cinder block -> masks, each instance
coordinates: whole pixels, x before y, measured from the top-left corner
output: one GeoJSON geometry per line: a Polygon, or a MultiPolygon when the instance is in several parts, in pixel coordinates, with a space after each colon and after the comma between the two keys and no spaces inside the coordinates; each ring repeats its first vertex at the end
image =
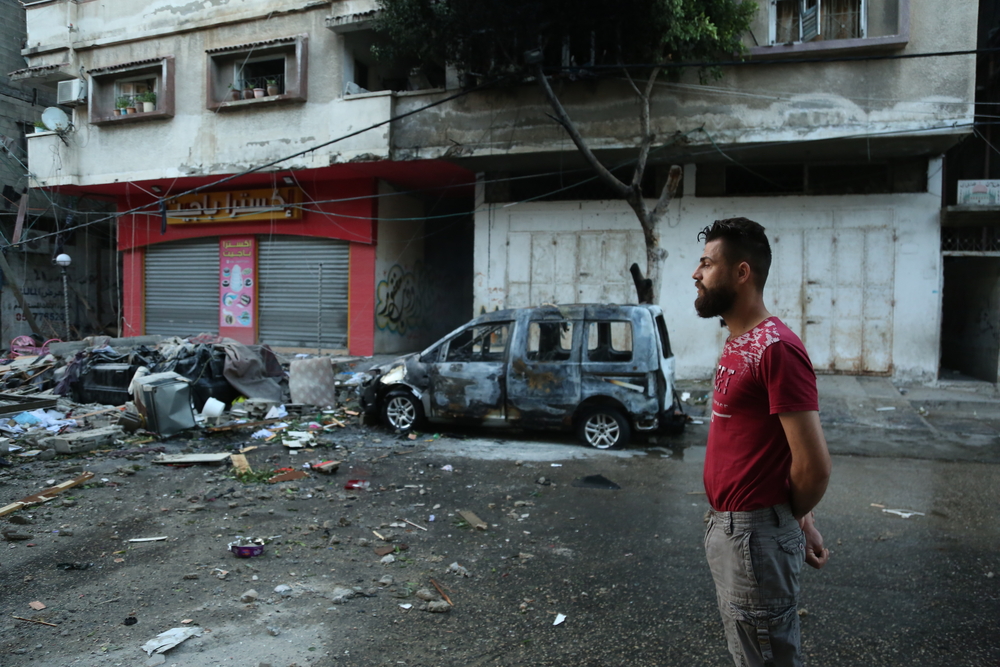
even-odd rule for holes
{"type": "Polygon", "coordinates": [[[100,447],[113,444],[115,439],[122,436],[124,432],[119,426],[111,426],[58,436],[54,439],[54,446],[56,451],[63,454],[70,454],[94,450],[100,447]]]}

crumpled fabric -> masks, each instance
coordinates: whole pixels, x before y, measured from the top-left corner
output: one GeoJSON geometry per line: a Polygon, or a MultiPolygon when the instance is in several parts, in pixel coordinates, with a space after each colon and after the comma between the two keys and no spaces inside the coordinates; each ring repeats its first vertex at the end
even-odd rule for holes
{"type": "Polygon", "coordinates": [[[268,364],[265,364],[264,357],[269,355],[273,357],[273,353],[268,349],[263,355],[236,341],[228,338],[217,344],[225,351],[226,355],[225,365],[223,374],[227,381],[236,389],[249,398],[261,398],[280,403],[282,399],[282,388],[272,377],[268,376],[268,364]]]}

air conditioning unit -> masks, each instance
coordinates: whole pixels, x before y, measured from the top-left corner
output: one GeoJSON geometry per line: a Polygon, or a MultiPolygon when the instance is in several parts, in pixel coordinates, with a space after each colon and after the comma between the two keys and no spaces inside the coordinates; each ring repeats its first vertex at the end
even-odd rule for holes
{"type": "Polygon", "coordinates": [[[85,81],[78,79],[72,79],[65,81],[59,81],[57,87],[57,104],[62,105],[77,106],[85,103],[87,98],[87,89],[85,81]]]}
{"type": "Polygon", "coordinates": [[[34,230],[26,230],[22,235],[18,243],[15,247],[25,252],[31,253],[48,254],[51,248],[50,242],[52,237],[41,238],[46,232],[34,230]]]}

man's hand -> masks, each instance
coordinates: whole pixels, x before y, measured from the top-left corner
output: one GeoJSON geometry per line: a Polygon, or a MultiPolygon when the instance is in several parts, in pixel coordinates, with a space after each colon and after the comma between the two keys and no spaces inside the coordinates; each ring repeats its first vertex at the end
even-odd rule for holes
{"type": "Polygon", "coordinates": [[[806,542],[805,547],[805,560],[807,564],[816,569],[820,569],[828,562],[830,551],[823,547],[823,537],[815,527],[814,522],[814,516],[811,511],[798,521],[804,534],[806,542]]]}

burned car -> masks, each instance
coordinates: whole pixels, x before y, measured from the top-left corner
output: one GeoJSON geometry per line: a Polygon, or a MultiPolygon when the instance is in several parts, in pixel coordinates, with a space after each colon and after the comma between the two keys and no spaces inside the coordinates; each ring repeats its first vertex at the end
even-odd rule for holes
{"type": "Polygon", "coordinates": [[[405,432],[420,426],[423,421],[499,425],[530,429],[575,430],[583,443],[602,449],[620,447],[628,442],[632,432],[679,433],[687,418],[680,409],[674,386],[674,361],[661,308],[650,305],[548,305],[539,307],[503,310],[481,315],[424,350],[370,370],[359,390],[361,405],[367,414],[378,415],[389,428],[405,432]]]}

